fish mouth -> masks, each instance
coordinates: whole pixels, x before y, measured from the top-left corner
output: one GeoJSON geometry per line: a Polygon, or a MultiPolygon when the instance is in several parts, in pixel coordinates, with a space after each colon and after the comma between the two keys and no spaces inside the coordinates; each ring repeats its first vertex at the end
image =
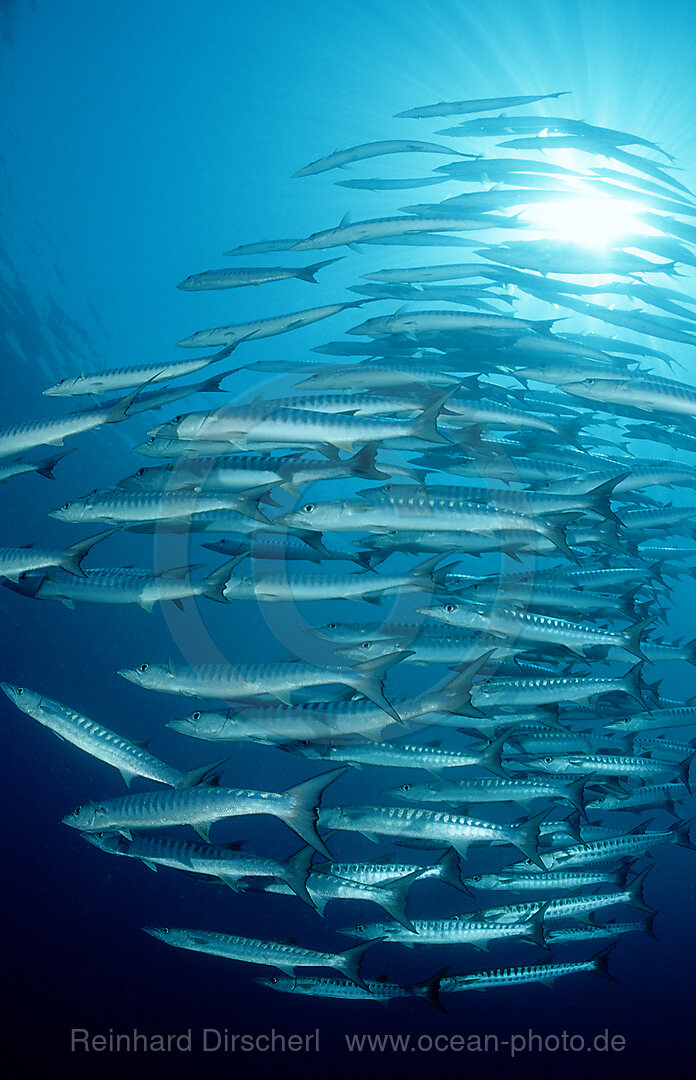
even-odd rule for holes
{"type": "Polygon", "coordinates": [[[163,929],[160,928],[148,927],[147,926],[142,928],[144,932],[153,937],[160,940],[165,940],[167,932],[163,929]]]}
{"type": "Polygon", "coordinates": [[[178,732],[186,734],[197,731],[195,721],[188,719],[183,719],[175,718],[165,723],[165,727],[178,732]]]}
{"type": "Polygon", "coordinates": [[[136,683],[138,681],[136,677],[137,673],[134,669],[118,669],[117,674],[122,677],[131,682],[136,683]]]}
{"type": "Polygon", "coordinates": [[[75,820],[75,816],[74,812],[65,815],[61,820],[61,823],[74,828],[78,826],[75,820]]]}
{"type": "Polygon", "coordinates": [[[13,699],[16,697],[17,687],[11,684],[4,682],[0,682],[0,688],[9,698],[13,699]]]}

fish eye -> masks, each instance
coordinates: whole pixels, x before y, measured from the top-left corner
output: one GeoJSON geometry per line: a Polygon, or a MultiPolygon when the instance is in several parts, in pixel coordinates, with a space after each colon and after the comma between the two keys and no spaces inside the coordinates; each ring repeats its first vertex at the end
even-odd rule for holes
{"type": "Polygon", "coordinates": [[[329,623],[328,625],[327,623],[327,628],[333,630],[331,629],[336,629],[338,624],[334,623],[329,623]]]}
{"type": "Polygon", "coordinates": [[[456,605],[452,603],[449,603],[444,605],[444,610],[449,613],[454,612],[456,609],[456,605]]]}
{"type": "Polygon", "coordinates": [[[142,673],[143,672],[147,671],[149,666],[147,663],[143,663],[145,664],[140,665],[139,669],[142,673]]]}
{"type": "Polygon", "coordinates": [[[587,386],[592,386],[595,384],[596,380],[593,378],[589,378],[584,380],[584,384],[587,386]]]}
{"type": "Polygon", "coordinates": [[[405,783],[407,784],[402,785],[402,792],[406,792],[410,791],[411,787],[410,783],[405,783]]]}
{"type": "Polygon", "coordinates": [[[66,509],[68,509],[70,505],[69,501],[62,505],[64,506],[61,508],[66,509]]]}
{"type": "Polygon", "coordinates": [[[481,875],[474,875],[471,879],[472,881],[477,882],[481,880],[481,875]]]}
{"type": "Polygon", "coordinates": [[[269,981],[271,984],[275,984],[278,982],[278,978],[276,977],[271,977],[270,976],[269,981]]]}
{"type": "Polygon", "coordinates": [[[306,747],[310,745],[309,740],[305,739],[304,740],[300,740],[299,746],[300,745],[306,747]]]}
{"type": "Polygon", "coordinates": [[[355,926],[356,931],[361,932],[365,929],[363,924],[359,924],[355,926]]]}
{"type": "Polygon", "coordinates": [[[140,476],[144,475],[145,471],[145,470],[144,466],[137,470],[136,475],[136,476],[140,476]]]}
{"type": "Polygon", "coordinates": [[[18,686],[17,691],[18,696],[23,694],[24,692],[24,688],[19,687],[18,686]]]}
{"type": "Polygon", "coordinates": [[[372,647],[373,643],[367,641],[362,643],[361,647],[364,649],[369,649],[372,647]]]}
{"type": "Polygon", "coordinates": [[[162,929],[161,927],[161,931],[164,935],[168,935],[169,933],[169,928],[163,927],[162,929]]]}
{"type": "Polygon", "coordinates": [[[192,714],[191,719],[195,720],[196,721],[200,719],[201,717],[201,712],[197,711],[192,714]]]}
{"type": "Polygon", "coordinates": [[[553,763],[553,758],[549,756],[543,759],[544,763],[549,764],[553,763]]]}
{"type": "Polygon", "coordinates": [[[306,513],[311,513],[315,510],[315,505],[310,503],[308,503],[303,507],[303,511],[306,513]]]}
{"type": "Polygon", "coordinates": [[[175,417],[173,422],[177,423],[183,420],[183,414],[181,414],[175,417]]]}
{"type": "Polygon", "coordinates": [[[80,814],[82,810],[82,806],[80,805],[78,806],[77,806],[74,812],[76,814],[80,814]]]}

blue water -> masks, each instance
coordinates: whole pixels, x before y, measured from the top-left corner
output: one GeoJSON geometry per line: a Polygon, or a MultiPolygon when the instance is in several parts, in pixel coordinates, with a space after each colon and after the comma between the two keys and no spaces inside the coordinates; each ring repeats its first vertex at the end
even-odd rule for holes
{"type": "MultiPolygon", "coordinates": [[[[330,302],[331,288],[295,282],[237,293],[185,294],[173,286],[192,272],[226,264],[221,252],[261,238],[301,236],[338,222],[348,209],[359,219],[417,200],[334,187],[334,175],[290,181],[291,172],[335,148],[405,134],[394,113],[429,101],[570,90],[561,114],[640,134],[668,148],[693,186],[696,174],[694,49],[696,25],[692,5],[616,2],[354,2],[164,3],[5,0],[0,16],[3,230],[0,252],[3,336],[1,426],[57,411],[40,390],[66,374],[177,356],[175,341],[196,329],[330,302]]],[[[505,1040],[512,1032],[618,1034],[627,1040],[624,1052],[591,1057],[593,1075],[673,1069],[690,1058],[694,984],[694,854],[680,848],[662,848],[646,888],[650,905],[660,909],[656,942],[637,934],[622,941],[611,961],[617,984],[582,975],[559,984],[452,997],[445,1016],[416,1000],[376,1005],[277,995],[253,983],[250,971],[235,963],[164,947],[140,932],[143,925],[192,925],[337,949],[349,942],[332,930],[377,912],[330,904],[325,925],[294,898],[238,894],[97,852],[59,822],[79,801],[122,794],[119,776],[59,741],[2,700],[2,772],[5,1029],[2,1046],[17,1075],[57,1075],[179,1075],[195,1065],[226,1075],[266,1075],[272,1069],[312,1076],[334,1071],[509,1075],[586,1075],[587,1056],[540,1051],[511,1062],[507,1054],[346,1054],[342,1032],[495,1033],[505,1040]],[[166,1055],[70,1054],[70,1029],[177,1033],[193,1028],[194,1052],[166,1055]],[[203,1027],[243,1032],[322,1033],[319,1055],[201,1054],[203,1027]]],[[[218,748],[166,732],[163,722],[183,712],[175,699],[142,691],[117,677],[116,668],[181,656],[176,644],[195,632],[179,613],[41,603],[1,590],[2,678],[41,690],[133,738],[150,738],[152,752],[181,767],[215,758],[218,748]]],[[[62,544],[84,534],[47,517],[49,510],[98,486],[108,486],[137,467],[130,448],[152,424],[150,415],[83,437],[51,482],[30,474],[1,487],[2,544],[62,544]]],[[[201,607],[214,638],[231,658],[254,660],[287,655],[251,603],[229,610],[201,607]]],[[[314,773],[313,763],[254,746],[233,745],[226,781],[275,791],[314,773]]],[[[356,320],[350,311],[324,324],[255,344],[255,358],[301,359],[311,346],[336,338],[356,320]]],[[[219,838],[250,837],[250,848],[287,856],[296,842],[280,823],[247,819],[219,830],[219,838]]],[[[368,959],[367,971],[407,980],[425,977],[447,960],[396,950],[368,959]]],[[[153,565],[152,538],[124,534],[104,548],[105,565],[153,565]]],[[[692,637],[693,588],[684,582],[665,638],[692,637]]],[[[694,694],[693,670],[681,665],[665,669],[667,697],[694,694]]],[[[367,799],[382,786],[363,772],[336,791],[346,802],[367,799]]],[[[340,300],[360,259],[353,255],[328,274],[340,300]]],[[[457,959],[457,970],[508,962],[502,949],[457,959]]],[[[343,836],[337,852],[369,858],[371,846],[343,836]]],[[[369,253],[370,268],[390,265],[391,247],[369,253]]],[[[514,963],[536,963],[537,951],[520,946],[514,963]]],[[[457,908],[455,896],[436,894],[443,915],[457,908]]],[[[688,381],[696,381],[693,355],[683,346],[688,381]]],[[[438,125],[425,124],[407,133],[429,139],[438,125]]],[[[242,393],[253,381],[242,374],[227,385],[242,393]]],[[[429,262],[426,252],[405,248],[400,256],[429,262]]],[[[371,162],[346,175],[373,175],[371,162]]],[[[400,175],[386,163],[376,175],[400,175]]],[[[102,565],[96,548],[88,565],[102,565]]]]}

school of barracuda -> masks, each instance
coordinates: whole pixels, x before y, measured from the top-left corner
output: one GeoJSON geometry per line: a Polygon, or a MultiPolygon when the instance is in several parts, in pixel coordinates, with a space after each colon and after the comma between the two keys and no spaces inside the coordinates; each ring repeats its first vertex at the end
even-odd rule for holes
{"type": "Polygon", "coordinates": [[[115,488],[76,496],[51,516],[92,530],[87,538],[52,551],[36,546],[0,549],[2,583],[34,600],[142,606],[256,599],[266,604],[350,601],[378,606],[409,593],[407,622],[372,612],[313,626],[312,634],[335,649],[333,667],[296,657],[189,667],[151,656],[118,673],[140,688],[195,700],[195,712],[173,707],[169,729],[218,746],[218,759],[183,772],[41,690],[1,684],[13,704],[64,740],[118,770],[129,787],[134,777],[164,786],[80,805],[63,820],[101,851],[245,890],[293,895],[323,916],[327,905],[371,901],[378,920],[341,927],[358,945],[320,949],[243,936],[244,927],[145,928],[168,945],[276,969],[255,981],[280,992],[376,1002],[418,997],[441,1009],[440,995],[533,983],[589,972],[610,979],[608,955],[625,935],[653,931],[649,872],[663,844],[693,849],[690,778],[696,705],[672,699],[649,673],[656,663],[696,663],[696,642],[662,640],[675,583],[692,572],[696,548],[696,386],[672,377],[696,342],[696,291],[686,288],[696,262],[696,198],[676,176],[670,155],[644,138],[580,121],[518,111],[562,94],[432,104],[397,114],[409,122],[460,118],[436,135],[454,144],[406,139],[370,142],[320,158],[294,174],[303,178],[383,157],[441,161],[426,175],[341,179],[341,188],[386,193],[442,188],[445,198],[386,209],[383,216],[325,226],[310,236],[241,245],[227,256],[342,252],[310,264],[217,269],[194,273],[177,287],[187,292],[265,286],[291,279],[327,286],[355,251],[353,296],[320,306],[198,330],[177,344],[217,352],[65,377],[44,393],[88,406],[0,431],[0,481],[33,471],[49,477],[67,450],[32,458],[67,439],[198,394],[227,393],[231,403],[187,412],[153,426],[135,452],[158,462],[138,467],[115,488]],[[209,571],[81,566],[95,544],[100,552],[120,530],[187,532],[227,560],[209,571]],[[279,792],[236,787],[226,750],[241,739],[307,759],[322,771],[279,792]],[[283,860],[210,839],[210,830],[233,817],[264,814],[279,818],[304,844],[283,860]],[[255,358],[255,341],[352,311],[358,320],[345,336],[295,360],[255,358]],[[549,234],[535,214],[541,205],[572,219],[586,200],[629,223],[603,245],[549,234]],[[363,954],[378,968],[403,947],[434,950],[409,986],[362,973],[363,954]],[[286,376],[293,382],[281,398],[232,399],[235,371],[286,376]],[[350,777],[362,767],[383,780],[381,803],[351,805],[350,777]],[[377,858],[338,861],[345,832],[383,845],[377,858]],[[470,951],[491,946],[501,966],[475,971],[470,951]],[[441,889],[451,914],[434,917],[427,898],[441,889]],[[422,681],[418,693],[396,690],[406,670],[422,681]],[[204,377],[238,350],[222,375],[204,377]],[[203,371],[203,383],[178,381],[203,371]],[[302,972],[326,968],[341,977],[302,972]]]}

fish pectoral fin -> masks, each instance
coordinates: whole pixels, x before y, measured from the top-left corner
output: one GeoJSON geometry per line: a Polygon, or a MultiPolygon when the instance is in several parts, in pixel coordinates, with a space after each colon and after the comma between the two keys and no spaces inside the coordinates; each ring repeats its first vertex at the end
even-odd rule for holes
{"type": "Polygon", "coordinates": [[[195,831],[206,843],[210,843],[210,838],[209,834],[211,825],[210,821],[203,823],[192,824],[192,827],[195,831]]]}
{"type": "Polygon", "coordinates": [[[136,774],[124,769],[118,769],[119,772],[123,780],[127,787],[130,787],[132,782],[133,778],[136,774]]]}

